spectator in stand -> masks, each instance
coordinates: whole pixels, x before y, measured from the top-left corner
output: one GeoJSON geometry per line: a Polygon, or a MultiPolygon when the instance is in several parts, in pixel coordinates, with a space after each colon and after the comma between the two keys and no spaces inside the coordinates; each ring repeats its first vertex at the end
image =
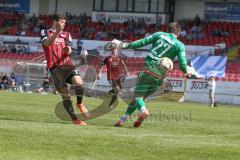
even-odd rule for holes
{"type": "Polygon", "coordinates": [[[3,16],[2,27],[9,27],[10,25],[10,21],[8,20],[4,17],[3,16]]]}
{"type": "Polygon", "coordinates": [[[144,35],[145,31],[144,27],[142,26],[141,26],[138,31],[138,34],[141,35],[139,36],[144,35]]]}
{"type": "Polygon", "coordinates": [[[147,26],[146,25],[144,18],[143,17],[138,19],[138,24],[137,24],[139,28],[147,26]]]}
{"type": "Polygon", "coordinates": [[[201,20],[198,14],[197,13],[194,19],[194,24],[197,26],[199,26],[201,22],[201,20]]]}
{"type": "Polygon", "coordinates": [[[22,54],[23,53],[22,46],[18,45],[16,49],[16,50],[18,54],[22,54]]]}
{"type": "Polygon", "coordinates": [[[188,40],[192,40],[194,38],[192,33],[190,31],[186,36],[187,41],[188,40]]]}
{"type": "Polygon", "coordinates": [[[38,26],[34,26],[33,29],[34,34],[35,33],[39,33],[40,31],[40,27],[38,26]]]}
{"type": "Polygon", "coordinates": [[[40,21],[39,24],[39,29],[40,31],[46,29],[45,24],[44,26],[44,22],[40,21]]]}
{"type": "Polygon", "coordinates": [[[31,52],[29,45],[28,47],[27,45],[25,53],[28,54],[32,53],[31,52]]]}
{"type": "Polygon", "coordinates": [[[95,39],[97,40],[101,40],[101,36],[102,32],[101,30],[97,32],[96,35],[95,39]]]}
{"type": "Polygon", "coordinates": [[[10,89],[11,87],[12,91],[16,91],[17,89],[16,84],[17,86],[17,79],[14,73],[11,73],[10,80],[10,89]]]}
{"type": "Polygon", "coordinates": [[[220,54],[225,55],[227,51],[226,44],[223,40],[220,42],[221,43],[214,45],[217,47],[219,48],[217,49],[220,49],[222,53],[220,54]]]}
{"type": "Polygon", "coordinates": [[[119,36],[122,40],[125,36],[125,31],[123,27],[121,27],[119,31],[119,36]]]}
{"type": "Polygon", "coordinates": [[[1,86],[2,84],[2,89],[7,90],[9,86],[9,79],[6,73],[4,73],[2,77],[2,82],[1,86]]]}
{"type": "Polygon", "coordinates": [[[30,22],[35,25],[37,24],[38,20],[34,12],[33,15],[29,18],[29,22],[30,22]]]}
{"type": "Polygon", "coordinates": [[[109,17],[108,19],[105,23],[104,25],[107,27],[111,25],[111,21],[109,17]]]}
{"type": "Polygon", "coordinates": [[[201,32],[201,28],[199,26],[195,25],[190,29],[190,32],[194,33],[192,34],[197,34],[201,32]]]}
{"type": "Polygon", "coordinates": [[[151,35],[151,33],[147,31],[144,36],[145,38],[151,35]]]}
{"type": "Polygon", "coordinates": [[[187,36],[187,33],[185,29],[183,28],[180,33],[180,37],[184,37],[183,38],[187,36]]]}
{"type": "Polygon", "coordinates": [[[6,45],[2,45],[0,51],[0,52],[5,53],[7,52],[7,49],[6,45]]]}
{"type": "Polygon", "coordinates": [[[201,32],[197,34],[197,38],[199,39],[203,39],[205,37],[204,33],[201,32]]]}
{"type": "Polygon", "coordinates": [[[224,29],[222,35],[223,36],[227,37],[230,36],[230,30],[227,28],[228,29],[224,29]]]}
{"type": "Polygon", "coordinates": [[[4,89],[2,87],[3,82],[2,81],[3,73],[0,73],[0,89],[4,89]]]}
{"type": "Polygon", "coordinates": [[[221,36],[221,33],[219,29],[215,28],[214,28],[212,32],[212,36],[221,36]]]}
{"type": "Polygon", "coordinates": [[[37,93],[45,93],[49,91],[49,81],[50,83],[48,73],[43,79],[42,87],[37,90],[37,93]]]}
{"type": "Polygon", "coordinates": [[[26,36],[26,31],[24,30],[22,30],[19,35],[22,36],[26,36]]]}
{"type": "Polygon", "coordinates": [[[16,53],[16,49],[15,44],[12,44],[11,49],[11,53],[16,53]]]}

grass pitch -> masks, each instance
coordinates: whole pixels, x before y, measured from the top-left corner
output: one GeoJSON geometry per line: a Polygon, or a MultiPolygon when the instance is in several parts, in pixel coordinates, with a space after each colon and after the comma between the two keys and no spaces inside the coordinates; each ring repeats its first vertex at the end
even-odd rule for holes
{"type": "MultiPolygon", "coordinates": [[[[42,95],[23,93],[16,93],[0,91],[0,160],[82,160],[117,160],[121,159],[136,160],[142,160],[144,159],[155,160],[238,160],[240,156],[240,107],[223,105],[216,108],[211,108],[204,104],[171,102],[165,101],[151,101],[147,102],[147,106],[152,114],[146,122],[139,128],[133,128],[132,125],[136,115],[129,120],[123,128],[111,127],[125,110],[127,105],[121,100],[117,108],[110,113],[98,118],[87,121],[88,125],[82,127],[60,120],[55,116],[54,109],[57,103],[61,100],[60,96],[52,95],[42,95]]],[[[97,105],[99,100],[91,98],[85,98],[84,102],[90,109],[97,105]]]]}

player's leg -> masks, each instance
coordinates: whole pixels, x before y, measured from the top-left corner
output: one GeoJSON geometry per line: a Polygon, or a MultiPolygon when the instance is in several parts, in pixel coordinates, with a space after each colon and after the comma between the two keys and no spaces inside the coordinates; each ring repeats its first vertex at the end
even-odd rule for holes
{"type": "MultiPolygon", "coordinates": [[[[121,126],[125,123],[129,116],[131,116],[132,112],[133,114],[134,112],[137,108],[138,105],[139,110],[141,105],[138,104],[141,103],[139,100],[137,102],[135,98],[134,98],[128,106],[126,110],[124,115],[121,116],[119,121],[114,125],[117,126],[121,126]]],[[[141,85],[146,81],[144,79],[147,77],[141,72],[138,76],[137,82],[135,90],[135,96],[139,97],[143,97],[145,93],[145,92],[147,89],[145,85],[141,85]]]]}
{"type": "Polygon", "coordinates": [[[120,79],[118,80],[112,80],[111,82],[112,88],[113,86],[114,93],[109,104],[109,107],[111,107],[117,99],[118,99],[119,95],[120,92],[122,87],[121,84],[120,79]]]}
{"type": "Polygon", "coordinates": [[[141,77],[138,79],[137,84],[135,90],[135,95],[136,99],[135,100],[135,104],[140,113],[139,117],[138,118],[134,123],[134,127],[139,127],[144,120],[148,117],[149,113],[146,107],[146,105],[144,101],[144,98],[146,98],[153,93],[158,90],[163,81],[148,74],[143,72],[142,74],[141,72],[141,77]]]}
{"type": "Polygon", "coordinates": [[[70,97],[67,86],[65,80],[66,75],[69,74],[68,69],[69,68],[63,67],[62,66],[50,71],[51,73],[52,79],[55,87],[58,92],[61,96],[63,101],[63,105],[65,109],[71,118],[73,123],[73,124],[82,125],[87,125],[84,122],[79,120],[76,115],[74,111],[70,97]]]}
{"type": "Polygon", "coordinates": [[[137,108],[135,105],[135,100],[134,98],[128,106],[126,112],[125,110],[125,114],[122,115],[119,120],[115,125],[115,126],[119,126],[119,127],[124,125],[124,124],[128,118],[132,115],[137,108]]]}
{"type": "Polygon", "coordinates": [[[136,103],[136,106],[140,113],[139,117],[137,119],[134,123],[134,127],[139,127],[144,120],[148,117],[149,113],[145,105],[145,103],[143,99],[143,97],[139,97],[135,99],[136,103]]]}
{"type": "Polygon", "coordinates": [[[77,105],[76,103],[77,109],[78,107],[81,113],[82,113],[84,117],[89,118],[89,114],[87,109],[86,108],[83,103],[83,99],[84,89],[81,77],[79,76],[81,75],[75,74],[77,75],[73,75],[72,78],[72,83],[75,89],[75,93],[77,98],[77,105]]]}
{"type": "MultiPolygon", "coordinates": [[[[70,116],[72,120],[72,123],[78,125],[82,125],[80,126],[85,125],[86,125],[86,123],[78,119],[74,111],[71,100],[70,99],[70,95],[62,95],[63,103],[63,105],[65,109],[68,113],[70,116]]],[[[66,90],[67,91],[68,91],[67,87],[66,90]]]]}
{"type": "Polygon", "coordinates": [[[70,95],[69,95],[67,87],[63,87],[65,88],[58,89],[58,91],[61,96],[63,101],[63,105],[66,110],[70,116],[73,121],[74,121],[78,119],[74,111],[70,97],[70,95]]]}
{"type": "Polygon", "coordinates": [[[209,91],[210,105],[212,107],[216,106],[215,105],[215,101],[214,92],[215,91],[211,90],[209,91]]]}

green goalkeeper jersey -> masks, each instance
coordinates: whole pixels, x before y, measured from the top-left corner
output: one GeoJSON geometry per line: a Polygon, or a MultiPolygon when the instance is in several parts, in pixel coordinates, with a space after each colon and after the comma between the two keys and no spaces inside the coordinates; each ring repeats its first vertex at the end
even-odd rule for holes
{"type": "Polygon", "coordinates": [[[162,75],[161,71],[157,70],[156,68],[158,60],[163,57],[167,57],[171,59],[172,61],[177,55],[179,61],[180,69],[185,73],[187,73],[187,62],[185,54],[185,47],[183,43],[178,40],[174,34],[162,32],[157,32],[145,38],[127,44],[126,49],[133,49],[142,47],[147,45],[152,44],[150,51],[150,52],[145,59],[145,68],[159,75],[162,75]]]}

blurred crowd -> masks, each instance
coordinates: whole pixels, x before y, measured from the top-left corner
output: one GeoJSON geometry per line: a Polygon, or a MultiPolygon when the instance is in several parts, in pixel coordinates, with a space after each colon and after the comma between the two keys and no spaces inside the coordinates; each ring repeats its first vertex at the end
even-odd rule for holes
{"type": "Polygon", "coordinates": [[[230,32],[229,28],[213,28],[210,33],[206,33],[205,26],[206,26],[205,22],[201,22],[201,20],[198,14],[197,14],[192,21],[192,24],[190,28],[189,29],[185,29],[187,28],[183,22],[182,26],[182,30],[180,34],[180,35],[182,38],[186,38],[188,40],[198,39],[202,39],[206,37],[206,36],[219,37],[226,37],[230,36],[230,32]]]}
{"type": "MultiPolygon", "coordinates": [[[[67,19],[67,24],[66,29],[72,34],[74,39],[75,38],[101,40],[110,40],[116,38],[123,40],[129,40],[131,34],[138,38],[141,37],[145,37],[153,33],[157,30],[161,30],[163,29],[161,24],[150,24],[149,21],[142,18],[136,20],[130,19],[122,24],[112,23],[110,19],[103,18],[100,22],[92,22],[91,17],[84,13],[77,16],[67,12],[66,11],[65,15],[67,19]]],[[[12,34],[23,36],[39,36],[40,31],[45,28],[51,28],[51,19],[52,15],[41,15],[37,16],[34,14],[29,17],[25,16],[27,15],[15,13],[9,17],[2,17],[0,22],[1,24],[0,30],[0,34],[12,34]],[[5,29],[15,26],[16,30],[15,32],[11,32],[5,29]]],[[[196,15],[191,22],[191,26],[187,26],[182,22],[182,28],[181,37],[185,38],[188,40],[198,39],[202,39],[211,34],[211,36],[225,36],[225,37],[230,35],[230,29],[226,28],[214,28],[211,32],[206,34],[205,29],[206,23],[201,21],[199,15],[196,15]]]]}
{"type": "Polygon", "coordinates": [[[10,89],[14,91],[18,89],[16,87],[17,83],[17,79],[14,73],[10,73],[12,74],[9,76],[5,73],[0,73],[0,89],[4,90],[8,90],[10,89]]]}
{"type": "Polygon", "coordinates": [[[30,51],[30,47],[28,45],[24,45],[8,44],[0,44],[0,53],[13,53],[24,54],[28,54],[32,53],[30,51]]]}

